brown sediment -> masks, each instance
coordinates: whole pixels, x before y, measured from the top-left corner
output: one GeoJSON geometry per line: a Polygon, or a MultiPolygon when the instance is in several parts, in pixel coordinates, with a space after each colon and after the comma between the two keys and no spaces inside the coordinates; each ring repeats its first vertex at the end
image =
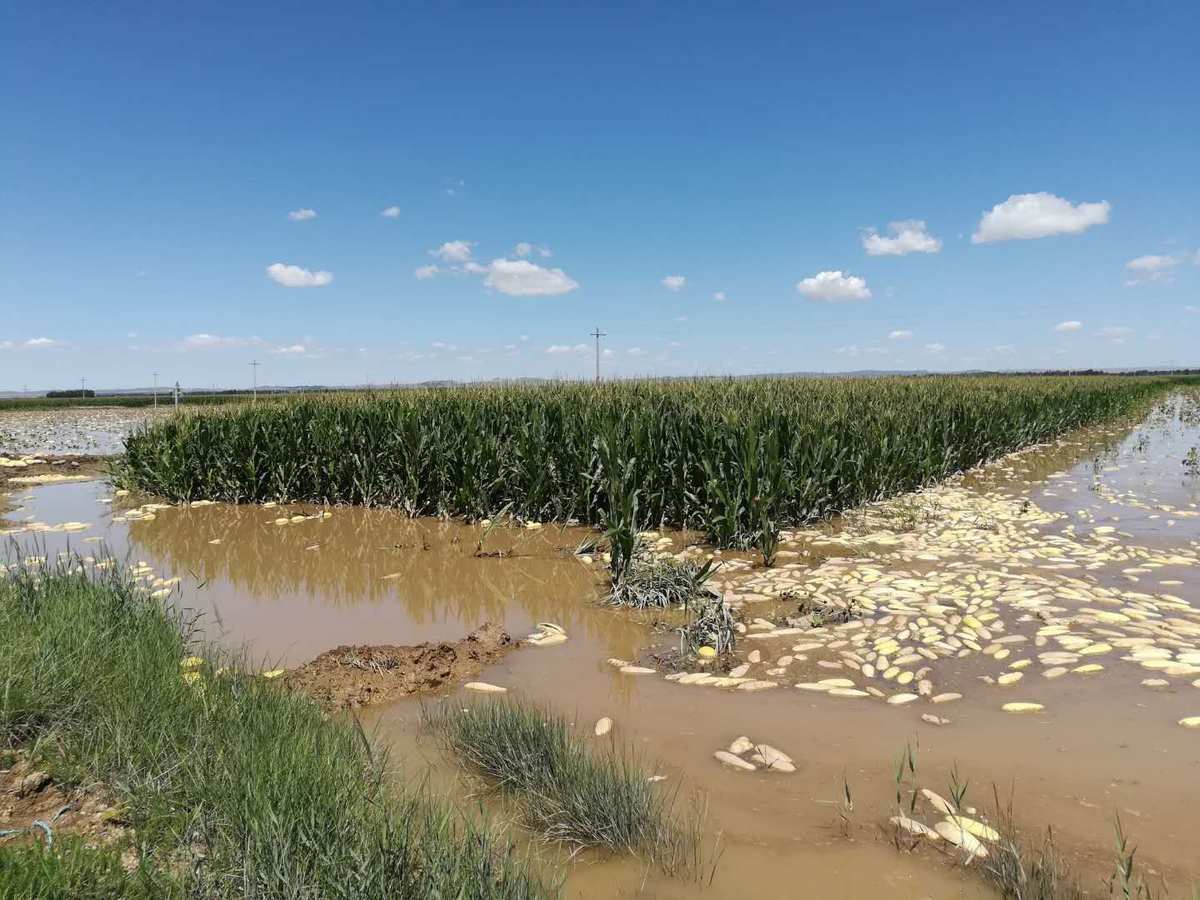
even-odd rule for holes
{"type": "Polygon", "coordinates": [[[285,684],[306,694],[328,710],[341,710],[381,704],[415,693],[433,690],[474,675],[515,647],[517,643],[498,625],[486,623],[461,640],[424,643],[408,646],[386,645],[346,645],[327,651],[308,663],[287,673],[285,684]]]}
{"type": "Polygon", "coordinates": [[[128,836],[130,832],[124,821],[122,808],[111,797],[102,785],[73,786],[60,783],[37,767],[25,751],[17,751],[0,760],[0,832],[11,830],[15,833],[0,837],[0,846],[34,840],[46,842],[47,836],[43,828],[34,822],[45,823],[55,837],[65,834],[79,836],[92,845],[108,844],[128,836]]]}

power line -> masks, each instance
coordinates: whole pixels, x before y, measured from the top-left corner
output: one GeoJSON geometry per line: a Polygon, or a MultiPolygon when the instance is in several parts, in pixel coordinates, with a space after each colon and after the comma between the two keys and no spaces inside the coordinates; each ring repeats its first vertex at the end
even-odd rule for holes
{"type": "Polygon", "coordinates": [[[597,326],[591,336],[595,337],[595,381],[598,385],[600,381],[600,339],[608,334],[600,332],[598,326],[597,326]]]}
{"type": "Polygon", "coordinates": [[[252,402],[256,403],[257,397],[257,368],[260,364],[257,360],[253,360],[250,364],[252,371],[252,391],[253,393],[252,402]]]}

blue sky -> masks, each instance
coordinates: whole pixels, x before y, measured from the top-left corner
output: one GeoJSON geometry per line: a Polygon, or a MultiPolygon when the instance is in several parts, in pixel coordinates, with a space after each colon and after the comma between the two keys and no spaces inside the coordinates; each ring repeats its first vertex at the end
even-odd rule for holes
{"type": "Polygon", "coordinates": [[[9,4],[0,36],[0,388],[149,385],[152,372],[186,387],[247,385],[256,358],[261,382],[293,385],[590,374],[592,327],[607,331],[605,372],[622,375],[873,369],[1200,365],[1200,4],[832,4],[813,12],[791,4],[456,4],[129,4],[9,4]]]}

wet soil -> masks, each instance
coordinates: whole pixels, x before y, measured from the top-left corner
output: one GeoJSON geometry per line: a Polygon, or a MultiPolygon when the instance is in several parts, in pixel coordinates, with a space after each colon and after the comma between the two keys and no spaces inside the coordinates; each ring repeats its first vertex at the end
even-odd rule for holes
{"type": "Polygon", "coordinates": [[[360,708],[388,702],[410,695],[447,687],[476,675],[518,645],[497,625],[487,622],[460,641],[427,643],[410,646],[382,645],[339,646],[283,676],[287,685],[306,694],[329,711],[360,708]]]}

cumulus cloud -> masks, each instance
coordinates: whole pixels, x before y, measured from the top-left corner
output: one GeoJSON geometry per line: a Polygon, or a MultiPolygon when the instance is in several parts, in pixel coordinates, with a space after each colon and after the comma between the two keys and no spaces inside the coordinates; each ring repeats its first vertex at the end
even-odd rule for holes
{"type": "Polygon", "coordinates": [[[1181,264],[1183,260],[1179,257],[1166,255],[1144,255],[1128,261],[1125,266],[1132,274],[1131,278],[1125,282],[1126,286],[1134,286],[1151,281],[1170,280],[1170,270],[1181,264]]]}
{"type": "Polygon", "coordinates": [[[1053,327],[1053,331],[1060,333],[1076,332],[1081,330],[1083,326],[1083,322],[1076,320],[1068,320],[1058,323],[1053,327]]]}
{"type": "Polygon", "coordinates": [[[723,302],[727,300],[727,295],[725,291],[715,291],[712,296],[712,300],[719,302],[723,302]]]}
{"type": "Polygon", "coordinates": [[[674,292],[678,292],[684,288],[686,284],[686,277],[681,275],[671,275],[663,278],[660,283],[668,290],[674,292]]]}
{"type": "Polygon", "coordinates": [[[385,218],[394,219],[399,218],[401,211],[399,207],[394,205],[384,208],[380,213],[380,215],[385,218]]]}
{"type": "Polygon", "coordinates": [[[545,353],[553,355],[560,355],[570,353],[583,353],[588,351],[588,345],[581,343],[575,345],[553,344],[547,347],[545,353]]]}
{"type": "Polygon", "coordinates": [[[535,253],[543,258],[548,258],[553,255],[548,247],[527,242],[520,242],[514,247],[514,252],[517,257],[522,258],[529,256],[535,253]]]}
{"type": "Polygon", "coordinates": [[[418,267],[414,270],[414,275],[418,280],[423,280],[435,277],[440,271],[439,267],[435,264],[429,264],[418,267]]]}
{"type": "Polygon", "coordinates": [[[913,331],[906,329],[892,330],[887,337],[891,340],[911,340],[914,335],[913,331]]]}
{"type": "Polygon", "coordinates": [[[796,289],[810,300],[821,302],[841,302],[870,299],[872,294],[863,278],[846,274],[841,271],[822,271],[811,277],[803,279],[797,283],[796,289]]]}
{"type": "Polygon", "coordinates": [[[294,344],[284,346],[274,347],[269,352],[274,354],[283,355],[303,355],[308,352],[308,348],[302,344],[294,344]]]}
{"type": "Polygon", "coordinates": [[[495,259],[487,267],[484,282],[485,286],[510,296],[551,296],[565,294],[579,287],[579,283],[574,280],[559,268],[544,268],[524,259],[513,260],[503,259],[495,259]]]}
{"type": "Polygon", "coordinates": [[[310,208],[302,208],[288,212],[288,218],[293,221],[306,221],[314,219],[317,217],[316,211],[310,208]]]}
{"type": "Polygon", "coordinates": [[[1035,239],[1064,234],[1078,234],[1093,226],[1108,223],[1111,206],[1107,201],[1072,203],[1065,199],[1046,192],[1013,195],[983,214],[976,231],[970,240],[975,244],[1016,239],[1035,239]]]}
{"type": "Polygon", "coordinates": [[[457,240],[446,242],[436,249],[429,252],[434,256],[446,263],[463,263],[470,259],[475,242],[457,240]]]}
{"type": "Polygon", "coordinates": [[[46,337],[34,337],[23,342],[21,346],[28,349],[41,349],[59,345],[59,341],[46,337]]]}
{"type": "Polygon", "coordinates": [[[333,281],[333,273],[326,271],[318,271],[314,272],[299,266],[277,262],[270,265],[265,269],[268,277],[282,286],[292,288],[305,288],[326,286],[333,281]]]}
{"type": "Polygon", "coordinates": [[[864,230],[862,237],[862,244],[868,255],[875,256],[893,255],[900,256],[912,253],[938,253],[942,248],[942,241],[928,233],[925,221],[912,219],[892,222],[887,225],[888,236],[880,235],[874,227],[864,230]]]}

